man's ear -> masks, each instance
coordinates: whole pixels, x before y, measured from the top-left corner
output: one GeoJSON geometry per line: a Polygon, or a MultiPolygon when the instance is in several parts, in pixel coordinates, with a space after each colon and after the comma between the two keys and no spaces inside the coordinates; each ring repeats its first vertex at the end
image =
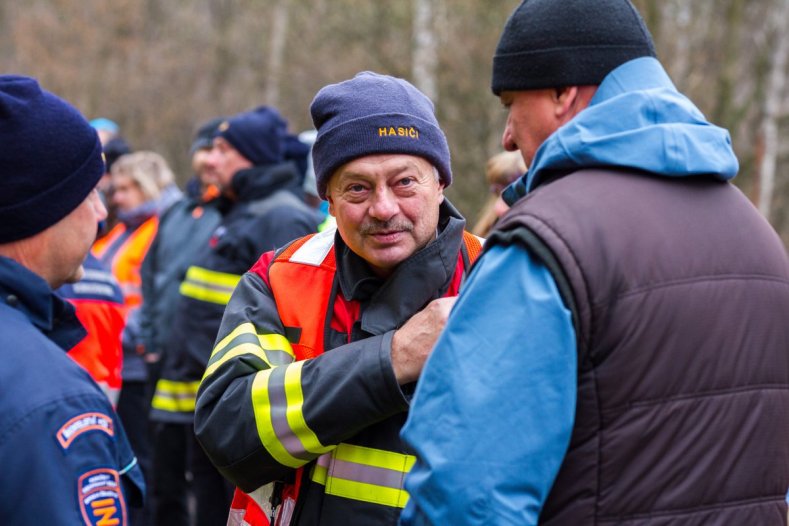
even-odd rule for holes
{"type": "Polygon", "coordinates": [[[567,87],[555,88],[554,91],[554,113],[558,120],[565,122],[574,116],[577,111],[574,111],[578,101],[579,90],[577,86],[565,86],[567,87]]]}
{"type": "Polygon", "coordinates": [[[591,85],[586,85],[582,86],[570,86],[559,88],[555,88],[553,97],[555,104],[555,115],[559,121],[563,124],[570,120],[583,110],[589,106],[590,102],[597,90],[597,86],[591,85]]]}
{"type": "Polygon", "coordinates": [[[327,189],[326,195],[326,199],[329,205],[328,210],[330,215],[336,217],[334,210],[333,199],[327,189]]]}

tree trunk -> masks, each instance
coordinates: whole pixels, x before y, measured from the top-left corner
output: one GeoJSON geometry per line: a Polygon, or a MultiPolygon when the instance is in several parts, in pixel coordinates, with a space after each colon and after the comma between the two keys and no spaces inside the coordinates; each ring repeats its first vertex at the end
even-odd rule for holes
{"type": "Polygon", "coordinates": [[[288,29],[290,9],[290,0],[280,0],[275,4],[270,33],[268,73],[266,83],[265,99],[267,103],[278,108],[280,100],[280,80],[282,76],[286,40],[288,29]]]}
{"type": "Polygon", "coordinates": [[[772,18],[774,26],[774,36],[775,40],[772,53],[770,74],[764,99],[763,119],[761,125],[761,131],[763,139],[763,153],[758,167],[759,183],[759,197],[758,208],[769,222],[775,184],[776,168],[779,148],[778,127],[778,120],[781,116],[780,112],[786,89],[785,74],[787,67],[787,57],[789,53],[789,0],[778,0],[776,16],[772,18]]]}
{"type": "Polygon", "coordinates": [[[437,65],[437,41],[433,28],[433,0],[413,0],[414,13],[413,20],[413,33],[414,37],[412,69],[412,77],[416,86],[432,100],[437,101],[438,94],[436,77],[437,65]]]}

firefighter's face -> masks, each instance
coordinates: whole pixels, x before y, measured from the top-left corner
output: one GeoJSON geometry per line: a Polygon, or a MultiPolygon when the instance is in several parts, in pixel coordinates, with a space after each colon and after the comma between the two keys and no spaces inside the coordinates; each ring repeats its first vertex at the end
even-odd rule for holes
{"type": "Polygon", "coordinates": [[[361,157],[344,165],[333,174],[327,185],[327,195],[330,213],[335,216],[340,234],[350,249],[367,261],[378,275],[387,276],[403,261],[435,239],[439,213],[439,206],[443,200],[443,186],[431,164],[423,158],[399,154],[386,154],[361,157]]]}

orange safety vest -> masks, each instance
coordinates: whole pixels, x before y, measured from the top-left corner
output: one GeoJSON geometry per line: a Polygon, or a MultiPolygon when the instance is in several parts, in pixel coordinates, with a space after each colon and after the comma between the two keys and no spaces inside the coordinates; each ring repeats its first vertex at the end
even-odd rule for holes
{"type": "MultiPolygon", "coordinates": [[[[139,306],[142,302],[142,295],[140,269],[144,258],[158,230],[158,218],[154,216],[145,221],[136,229],[130,235],[117,250],[112,258],[111,269],[112,273],[121,286],[126,306],[130,308],[139,306]]],[[[126,226],[119,223],[105,236],[96,241],[91,250],[94,256],[101,259],[118,238],[126,232],[126,226]]]]}
{"type": "MultiPolygon", "coordinates": [[[[330,314],[327,299],[331,297],[336,267],[334,244],[334,228],[329,231],[308,235],[293,242],[280,253],[271,263],[268,270],[270,284],[280,318],[284,326],[301,328],[299,342],[290,343],[297,361],[318,357],[324,350],[324,324],[330,316],[331,327],[349,333],[359,314],[359,303],[346,301],[341,294],[337,294],[330,314]],[[325,242],[304,246],[316,236],[323,237],[325,242]]],[[[270,526],[270,505],[264,500],[268,492],[258,490],[248,495],[236,487],[227,526],[270,526]]],[[[298,468],[294,484],[284,484],[281,493],[281,505],[274,522],[275,526],[284,526],[290,523],[301,485],[303,468],[298,468]]],[[[473,263],[481,253],[481,239],[464,230],[463,239],[469,263],[473,263]]],[[[458,264],[445,297],[457,296],[466,268],[458,264]]]]}
{"type": "Polygon", "coordinates": [[[86,369],[115,407],[119,397],[122,381],[121,377],[122,359],[121,336],[125,323],[125,308],[122,304],[100,301],[76,299],[68,299],[75,307],[77,316],[87,332],[87,336],[76,345],[68,351],[68,355],[86,369]]]}

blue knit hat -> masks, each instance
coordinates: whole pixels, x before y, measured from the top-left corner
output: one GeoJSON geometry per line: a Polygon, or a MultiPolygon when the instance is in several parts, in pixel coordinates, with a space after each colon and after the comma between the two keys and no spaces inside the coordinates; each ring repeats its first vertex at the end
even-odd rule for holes
{"type": "Polygon", "coordinates": [[[102,148],[95,130],[73,106],[54,95],[41,89],[36,79],[3,74],[0,78],[0,147],[0,244],[27,238],[55,224],[79,206],[95,187],[104,172],[102,148]]]}
{"type": "Polygon", "coordinates": [[[445,186],[449,186],[452,179],[449,150],[446,138],[437,121],[432,101],[408,82],[402,79],[366,71],[356,75],[353,79],[324,87],[317,93],[310,107],[312,118],[318,133],[312,152],[318,191],[321,198],[325,199],[328,180],[339,167],[359,157],[378,154],[407,154],[425,158],[436,167],[445,186]]]}
{"type": "Polygon", "coordinates": [[[275,109],[267,106],[261,106],[253,110],[235,115],[219,125],[217,136],[224,138],[228,142],[255,166],[260,166],[279,163],[284,160],[284,150],[283,141],[287,131],[287,123],[275,109]]]}

